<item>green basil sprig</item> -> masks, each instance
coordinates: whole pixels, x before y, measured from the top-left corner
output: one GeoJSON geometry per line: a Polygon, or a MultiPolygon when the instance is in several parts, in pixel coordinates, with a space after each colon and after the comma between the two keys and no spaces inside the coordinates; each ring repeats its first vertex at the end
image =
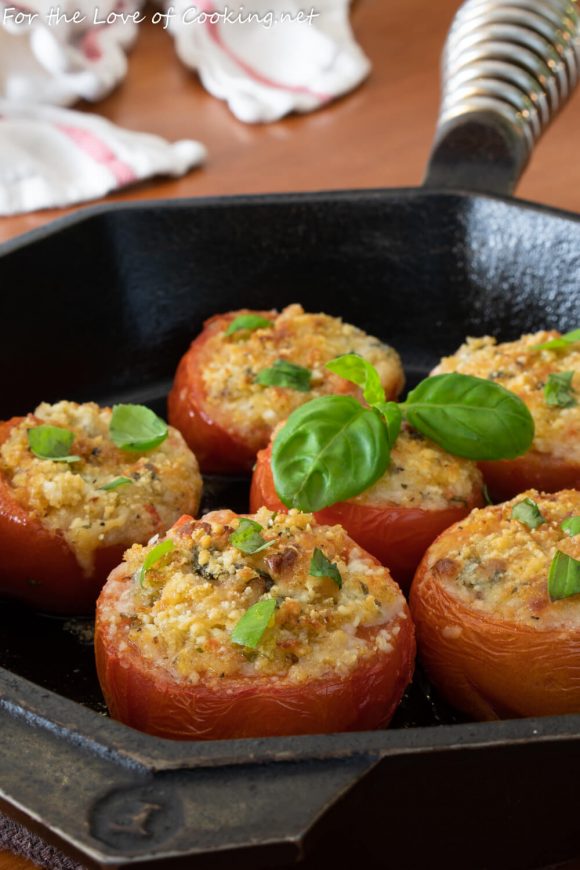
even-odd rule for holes
{"type": "Polygon", "coordinates": [[[575,374],[574,370],[569,372],[553,373],[548,376],[548,380],[544,388],[544,397],[548,406],[555,406],[563,408],[569,408],[577,405],[576,395],[576,391],[572,385],[572,381],[575,374]]]}
{"type": "Polygon", "coordinates": [[[259,315],[251,314],[240,315],[231,321],[226,330],[226,336],[229,336],[239,331],[246,331],[251,332],[261,328],[272,328],[273,324],[271,320],[265,318],[259,315]]]}
{"type": "Polygon", "coordinates": [[[580,329],[575,329],[556,338],[532,347],[533,350],[559,350],[566,349],[572,344],[580,342],[580,329]]]}
{"type": "Polygon", "coordinates": [[[28,445],[31,451],[35,456],[41,459],[70,463],[80,461],[81,457],[68,454],[75,438],[75,434],[71,431],[60,427],[48,425],[41,425],[27,430],[28,445]]]}
{"type": "Polygon", "coordinates": [[[456,373],[428,377],[410,393],[405,403],[386,402],[383,389],[372,366],[355,355],[349,354],[331,361],[328,367],[361,387],[371,407],[364,407],[352,396],[326,396],[312,400],[293,412],[274,440],[272,455],[272,468],[276,492],[286,506],[314,512],[357,495],[367,489],[383,475],[390,461],[390,453],[404,418],[414,427],[450,453],[475,460],[512,459],[527,452],[535,435],[533,419],[523,400],[494,382],[456,373]]]}
{"type": "Polygon", "coordinates": [[[530,498],[525,498],[512,507],[511,518],[517,520],[531,529],[535,529],[546,522],[536,502],[530,498]]]}
{"type": "Polygon", "coordinates": [[[311,370],[283,359],[278,359],[271,368],[267,368],[260,371],[256,374],[255,382],[264,386],[284,387],[301,392],[309,392],[311,387],[311,370]]]}
{"type": "Polygon", "coordinates": [[[271,621],[276,608],[276,600],[272,598],[259,601],[248,609],[240,619],[233,630],[231,637],[233,643],[253,649],[258,646],[265,632],[271,621]]]}
{"type": "Polygon", "coordinates": [[[561,524],[561,528],[569,537],[573,537],[580,534],[580,516],[572,516],[564,520],[561,524]]]}
{"type": "Polygon", "coordinates": [[[271,546],[276,542],[275,540],[265,541],[261,534],[263,527],[256,521],[246,518],[242,518],[237,528],[229,537],[229,543],[245,554],[252,554],[257,553],[271,546]]]}
{"type": "Polygon", "coordinates": [[[151,410],[145,406],[133,404],[120,404],[114,406],[109,427],[109,435],[114,444],[121,449],[128,452],[146,452],[155,448],[165,441],[168,436],[168,425],[151,410]]]}
{"type": "Polygon", "coordinates": [[[332,372],[362,388],[365,401],[372,406],[385,401],[385,393],[378,373],[374,366],[358,355],[353,353],[342,355],[330,361],[324,366],[332,372]]]}
{"type": "Polygon", "coordinates": [[[566,554],[560,550],[556,550],[550,569],[548,579],[548,591],[551,601],[564,599],[580,593],[580,561],[566,554]]]}
{"type": "Polygon", "coordinates": [[[147,571],[160,561],[163,557],[173,551],[175,547],[174,541],[170,538],[166,538],[155,546],[153,548],[147,555],[144,560],[143,564],[139,570],[138,575],[139,584],[143,586],[147,571]]]}
{"type": "Polygon", "coordinates": [[[325,365],[327,369],[361,387],[365,401],[383,416],[390,448],[394,444],[399,434],[402,422],[402,413],[398,404],[391,401],[387,402],[384,389],[381,383],[379,375],[373,365],[356,354],[344,354],[330,361],[325,365]]]}
{"type": "Polygon", "coordinates": [[[342,588],[342,577],[336,563],[331,562],[319,548],[315,548],[311,560],[309,571],[310,575],[314,577],[323,577],[331,579],[335,583],[339,589],[342,588]]]}

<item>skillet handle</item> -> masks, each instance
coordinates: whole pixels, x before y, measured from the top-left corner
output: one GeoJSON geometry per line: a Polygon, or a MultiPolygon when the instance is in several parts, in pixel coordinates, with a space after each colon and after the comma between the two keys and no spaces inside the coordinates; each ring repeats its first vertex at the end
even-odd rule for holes
{"type": "Polygon", "coordinates": [[[439,121],[424,183],[426,187],[462,189],[490,193],[511,194],[524,170],[536,141],[572,93],[580,76],[580,15],[579,0],[466,0],[455,16],[446,44],[443,59],[443,94],[439,121]]]}

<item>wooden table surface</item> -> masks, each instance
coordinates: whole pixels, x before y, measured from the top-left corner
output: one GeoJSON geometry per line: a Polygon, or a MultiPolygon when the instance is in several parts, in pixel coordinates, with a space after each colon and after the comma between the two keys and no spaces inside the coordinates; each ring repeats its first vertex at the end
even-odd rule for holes
{"type": "MultiPolygon", "coordinates": [[[[196,137],[208,147],[210,157],[205,167],[177,180],[156,180],[109,198],[119,200],[184,197],[255,192],[416,185],[421,182],[438,113],[438,65],[443,40],[459,0],[360,0],[352,14],[356,33],[374,66],[370,79],[353,94],[316,113],[287,119],[267,126],[247,126],[236,120],[224,104],[205,93],[194,74],[182,66],[174,55],[171,39],[160,27],[145,23],[131,56],[129,74],[123,85],[97,107],[100,113],[126,128],[157,133],[171,140],[196,137]]],[[[580,91],[541,142],[517,192],[522,198],[580,212],[580,91]]],[[[66,212],[53,211],[0,219],[0,242],[37,227],[66,212]]],[[[0,852],[0,870],[31,870],[34,864],[5,852],[0,852]]]]}
{"type": "MultiPolygon", "coordinates": [[[[97,106],[100,113],[127,128],[160,134],[170,140],[197,138],[209,148],[207,166],[180,179],[150,181],[108,199],[124,200],[273,191],[416,185],[421,182],[437,117],[439,85],[438,66],[445,33],[460,0],[359,0],[353,14],[355,30],[374,67],[370,79],[357,91],[315,114],[296,116],[267,126],[248,126],[236,120],[223,103],[206,94],[194,74],[179,63],[174,53],[171,38],[160,26],[144,23],[130,59],[129,77],[115,93],[97,106]]],[[[577,155],[580,138],[580,90],[541,142],[517,193],[524,198],[580,212],[580,162],[577,155]]],[[[0,241],[41,225],[65,212],[53,211],[0,219],[0,241]]]]}

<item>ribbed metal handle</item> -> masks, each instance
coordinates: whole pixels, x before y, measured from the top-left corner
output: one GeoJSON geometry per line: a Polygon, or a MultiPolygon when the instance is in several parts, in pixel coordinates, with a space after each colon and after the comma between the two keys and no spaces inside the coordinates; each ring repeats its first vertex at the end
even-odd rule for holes
{"type": "Polygon", "coordinates": [[[577,0],[467,0],[456,15],[446,43],[443,60],[443,91],[440,117],[425,184],[432,187],[450,187],[504,193],[512,191],[527,163],[535,143],[570,96],[580,77],[580,11],[577,0]]]}

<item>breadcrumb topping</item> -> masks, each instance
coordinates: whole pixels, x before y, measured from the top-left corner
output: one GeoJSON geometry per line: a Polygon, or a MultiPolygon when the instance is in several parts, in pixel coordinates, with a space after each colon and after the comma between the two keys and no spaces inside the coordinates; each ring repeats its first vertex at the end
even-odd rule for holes
{"type": "Polygon", "coordinates": [[[253,518],[262,526],[263,540],[275,542],[262,552],[246,555],[229,541],[241,519],[228,510],[210,513],[199,521],[187,520],[169,531],[175,548],[147,572],[141,585],[138,574],[151,547],[133,546],[125,555],[129,578],[112,575],[108,584],[120,584],[117,592],[102,599],[101,618],[116,630],[124,632],[126,643],[135,645],[144,657],[166,669],[179,678],[192,683],[232,676],[266,676],[300,682],[333,672],[345,675],[361,660],[380,650],[389,651],[399,630],[399,621],[405,618],[403,595],[386,570],[354,545],[340,526],[319,526],[309,513],[276,514],[263,507],[253,518]],[[276,600],[275,614],[255,650],[232,642],[232,633],[241,618],[257,601],[276,600]],[[316,546],[337,566],[342,576],[342,588],[329,578],[310,576],[310,562],[316,546]],[[371,638],[365,636],[364,628],[383,627],[371,638]]]}
{"type": "Polygon", "coordinates": [[[548,575],[556,549],[580,560],[580,534],[570,538],[561,528],[561,524],[567,517],[580,515],[580,491],[567,490],[554,494],[543,494],[530,490],[501,505],[474,510],[467,518],[449,530],[433,544],[429,552],[429,567],[449,593],[467,603],[473,608],[513,622],[528,624],[539,628],[563,625],[580,625],[580,595],[550,603],[548,593],[548,575]],[[512,508],[527,497],[536,502],[545,522],[534,529],[512,516],[512,508]]]}
{"type": "Polygon", "coordinates": [[[533,416],[535,425],[535,435],[532,450],[580,463],[580,403],[570,407],[560,407],[547,404],[544,389],[550,375],[573,371],[572,385],[580,397],[580,344],[571,344],[568,348],[557,350],[534,350],[535,346],[561,336],[558,331],[542,331],[537,333],[523,336],[516,341],[498,344],[493,337],[469,338],[453,356],[445,357],[432,373],[458,372],[490,379],[515,393],[525,402],[533,416]]]}
{"type": "Polygon", "coordinates": [[[129,545],[134,541],[147,541],[153,533],[168,529],[183,512],[195,514],[199,506],[202,483],[196,459],[177,430],[170,428],[168,438],[158,447],[145,453],[128,453],[117,448],[109,437],[108,430],[112,411],[92,403],[80,404],[63,401],[53,405],[43,403],[11,430],[10,435],[0,448],[0,473],[9,484],[16,501],[29,511],[48,529],[61,532],[87,575],[92,573],[95,550],[112,545],[129,545]],[[71,452],[82,460],[71,464],[37,458],[29,448],[27,431],[44,423],[68,429],[76,434],[71,452]],[[118,477],[129,477],[132,483],[107,491],[101,488],[118,477]]]}
{"type": "Polygon", "coordinates": [[[404,507],[437,510],[467,505],[473,502],[474,494],[482,491],[482,477],[475,463],[449,454],[437,445],[413,430],[403,428],[391,452],[391,462],[385,474],[369,489],[351,500],[356,503],[381,505],[388,503],[404,507]]]}
{"type": "Polygon", "coordinates": [[[343,393],[359,395],[358,388],[326,369],[325,364],[334,357],[347,353],[357,353],[375,366],[388,396],[394,398],[404,386],[404,376],[400,359],[396,351],[358,328],[329,315],[305,313],[299,304],[287,306],[281,313],[272,312],[272,327],[258,329],[250,333],[244,331],[228,336],[225,327],[216,331],[203,346],[202,377],[211,416],[228,430],[235,430],[257,449],[267,444],[272,429],[298,407],[311,399],[324,395],[343,393]],[[286,360],[309,369],[312,375],[310,392],[299,392],[290,388],[265,386],[256,383],[256,375],[263,369],[272,367],[277,360],[286,360]]]}

